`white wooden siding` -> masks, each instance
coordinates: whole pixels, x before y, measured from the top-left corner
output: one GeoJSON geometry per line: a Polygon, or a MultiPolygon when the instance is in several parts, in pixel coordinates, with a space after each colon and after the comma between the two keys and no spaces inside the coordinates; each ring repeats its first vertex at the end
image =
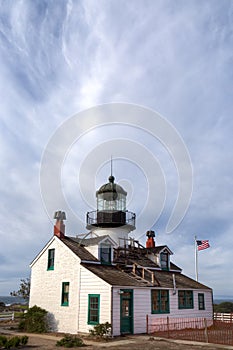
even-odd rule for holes
{"type": "MultiPolygon", "coordinates": [[[[151,322],[159,318],[167,318],[167,316],[177,318],[197,318],[195,317],[211,319],[213,311],[212,306],[212,295],[211,291],[205,290],[193,290],[194,302],[194,309],[178,309],[178,289],[175,295],[173,295],[173,290],[169,290],[169,295],[170,313],[166,314],[151,314],[151,288],[137,288],[133,290],[134,324],[134,334],[146,333],[146,315],[148,315],[151,322]],[[198,310],[198,293],[203,293],[205,300],[205,310],[198,310]]],[[[133,289],[125,287],[123,288],[119,287],[115,287],[113,290],[113,313],[114,317],[113,332],[113,336],[120,335],[120,295],[119,293],[120,289],[133,289]]]]}
{"type": "Polygon", "coordinates": [[[94,327],[92,325],[88,325],[88,294],[100,294],[100,317],[99,322],[102,323],[108,322],[111,323],[111,286],[98,277],[87,269],[81,265],[80,270],[80,287],[79,285],[80,293],[80,305],[78,329],[81,332],[89,333],[87,332],[94,327]]]}
{"type": "Polygon", "coordinates": [[[134,320],[134,334],[146,333],[146,314],[152,319],[171,317],[178,318],[192,317],[212,318],[212,292],[208,290],[194,290],[194,309],[178,309],[178,289],[174,296],[172,288],[169,292],[170,314],[151,314],[151,288],[116,287],[112,287],[107,283],[80,264],[80,259],[66,246],[57,237],[53,237],[46,247],[32,264],[31,278],[30,307],[36,305],[46,309],[49,313],[53,330],[63,332],[71,333],[84,332],[88,333],[93,326],[88,325],[88,294],[100,294],[100,323],[108,322],[112,324],[113,336],[120,335],[120,289],[134,289],[133,294],[134,320]],[[69,297],[69,306],[61,306],[62,282],[70,282],[69,297]],[[55,249],[55,255],[54,270],[47,271],[48,255],[48,249],[55,249]],[[205,303],[205,310],[198,310],[198,293],[204,293],[205,303]]]}
{"type": "Polygon", "coordinates": [[[73,333],[77,333],[77,323],[79,299],[78,296],[78,286],[79,264],[80,259],[76,256],[56,237],[47,248],[35,262],[32,266],[31,275],[31,285],[29,306],[31,307],[35,305],[45,309],[49,312],[49,316],[52,330],[63,332],[73,333]],[[69,282],[69,306],[61,306],[62,282],[69,282]],[[55,248],[55,255],[54,270],[47,271],[48,255],[48,249],[52,249],[55,248]]]}

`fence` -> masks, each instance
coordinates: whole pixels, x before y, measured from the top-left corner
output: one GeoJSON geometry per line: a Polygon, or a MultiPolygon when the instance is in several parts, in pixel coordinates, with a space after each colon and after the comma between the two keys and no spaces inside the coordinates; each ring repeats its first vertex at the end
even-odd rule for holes
{"type": "Polygon", "coordinates": [[[169,317],[165,318],[155,318],[147,316],[147,333],[159,337],[185,340],[205,342],[228,345],[233,345],[233,323],[214,320],[210,319],[200,318],[173,318],[169,317]]]}
{"type": "Polygon", "coordinates": [[[214,313],[214,320],[226,322],[231,323],[233,323],[233,313],[214,313]]]}
{"type": "Polygon", "coordinates": [[[0,321],[11,320],[13,321],[14,319],[14,312],[3,312],[1,313],[0,314],[0,321]]]}

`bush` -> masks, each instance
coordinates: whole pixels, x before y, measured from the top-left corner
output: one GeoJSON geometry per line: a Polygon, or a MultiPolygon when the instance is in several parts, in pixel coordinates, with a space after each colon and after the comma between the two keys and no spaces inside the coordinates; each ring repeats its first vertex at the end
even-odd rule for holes
{"type": "Polygon", "coordinates": [[[81,347],[85,346],[82,339],[72,335],[64,335],[66,336],[59,341],[57,341],[56,346],[62,346],[68,348],[77,347],[81,347]]]}
{"type": "Polygon", "coordinates": [[[7,337],[5,336],[0,335],[0,347],[5,347],[5,346],[7,342],[7,337]]]}
{"type": "Polygon", "coordinates": [[[26,336],[22,336],[21,339],[21,343],[22,345],[26,345],[28,342],[28,336],[24,335],[26,336]]]}
{"type": "Polygon", "coordinates": [[[94,325],[94,329],[89,329],[90,335],[95,336],[102,338],[109,336],[110,336],[111,326],[112,325],[108,322],[105,323],[94,325]]]}
{"type": "Polygon", "coordinates": [[[9,339],[8,340],[5,346],[6,349],[9,349],[18,347],[20,344],[20,338],[16,336],[14,337],[13,337],[9,339]]]}
{"type": "Polygon", "coordinates": [[[28,337],[26,336],[20,337],[16,336],[14,337],[8,338],[5,336],[0,336],[0,347],[4,348],[5,349],[17,348],[18,347],[21,345],[26,345],[28,341],[28,337]]]}
{"type": "Polygon", "coordinates": [[[22,315],[19,324],[19,330],[34,333],[44,333],[48,331],[47,316],[47,311],[37,306],[33,306],[33,307],[28,309],[28,312],[22,315]]]}

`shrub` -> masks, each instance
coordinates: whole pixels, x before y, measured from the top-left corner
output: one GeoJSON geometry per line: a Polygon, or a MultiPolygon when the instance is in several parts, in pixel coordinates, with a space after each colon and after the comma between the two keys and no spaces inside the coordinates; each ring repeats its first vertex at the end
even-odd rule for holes
{"type": "Polygon", "coordinates": [[[90,335],[95,336],[102,338],[109,336],[110,336],[111,326],[112,325],[108,322],[105,323],[94,325],[94,329],[89,329],[90,335]]]}
{"type": "Polygon", "coordinates": [[[28,310],[29,311],[21,316],[21,320],[19,323],[19,330],[34,333],[44,333],[48,331],[47,316],[47,311],[37,306],[33,306],[33,307],[28,309],[28,310]]]}
{"type": "Polygon", "coordinates": [[[5,336],[0,335],[0,347],[5,347],[5,346],[7,342],[7,337],[5,336]]]}
{"type": "Polygon", "coordinates": [[[77,337],[73,335],[66,335],[59,341],[57,341],[56,346],[62,346],[68,348],[77,347],[81,347],[85,346],[82,339],[77,337]]]}
{"type": "Polygon", "coordinates": [[[0,336],[0,348],[8,349],[20,347],[18,346],[22,345],[26,345],[28,341],[28,337],[26,336],[20,337],[16,336],[9,338],[8,338],[5,336],[0,336]]]}
{"type": "Polygon", "coordinates": [[[28,336],[25,335],[21,337],[21,343],[22,345],[26,345],[28,342],[28,336]]]}
{"type": "Polygon", "coordinates": [[[18,347],[20,344],[20,338],[18,336],[14,336],[16,337],[13,337],[9,339],[8,340],[5,346],[6,349],[9,349],[18,347]]]}

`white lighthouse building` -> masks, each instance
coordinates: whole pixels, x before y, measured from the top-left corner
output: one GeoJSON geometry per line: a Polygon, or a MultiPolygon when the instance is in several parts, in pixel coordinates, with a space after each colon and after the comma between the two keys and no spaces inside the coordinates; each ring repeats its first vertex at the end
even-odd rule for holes
{"type": "Polygon", "coordinates": [[[212,302],[212,289],[182,274],[182,270],[171,261],[172,251],[165,245],[157,246],[154,238],[156,233],[150,230],[145,233],[147,237],[146,248],[140,242],[129,237],[130,233],[135,229],[135,214],[127,210],[126,203],[127,192],[115,182],[115,178],[111,175],[108,182],[99,188],[96,193],[97,203],[96,211],[88,212],[86,218],[86,227],[88,232],[78,236],[66,235],[64,221],[66,217],[65,213],[60,210],[55,213],[55,222],[53,235],[42,250],[31,263],[31,276],[30,307],[36,305],[48,310],[51,330],[70,333],[86,333],[97,324],[108,322],[112,325],[112,335],[146,333],[148,327],[166,322],[168,316],[171,320],[177,318],[183,318],[191,320],[195,318],[205,318],[211,322],[213,309],[212,302]]]}

